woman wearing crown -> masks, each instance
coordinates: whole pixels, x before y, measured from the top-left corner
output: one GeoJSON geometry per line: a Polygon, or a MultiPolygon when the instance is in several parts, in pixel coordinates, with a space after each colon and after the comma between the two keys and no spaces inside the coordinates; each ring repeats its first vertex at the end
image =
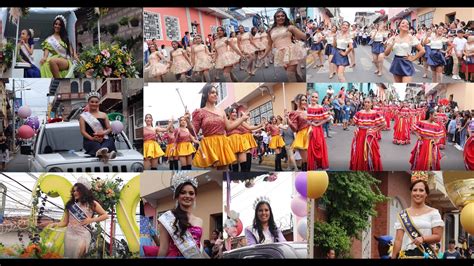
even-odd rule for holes
{"type": "Polygon", "coordinates": [[[81,258],[87,253],[91,240],[91,232],[92,228],[90,224],[100,222],[106,220],[108,216],[107,212],[102,207],[94,198],[91,189],[91,185],[86,179],[81,177],[78,181],[72,188],[71,193],[71,197],[66,204],[63,218],[60,222],[48,224],[48,227],[67,227],[64,238],[64,258],[81,258]],[[98,216],[94,217],[95,212],[98,216]]]}
{"type": "Polygon", "coordinates": [[[67,22],[64,16],[60,15],[55,17],[53,24],[53,34],[45,39],[42,44],[42,48],[44,52],[43,57],[40,62],[41,78],[73,78],[74,76],[73,72],[74,66],[72,62],[72,58],[78,59],[78,57],[69,41],[66,29],[67,22]]]}
{"type": "Polygon", "coordinates": [[[34,31],[31,29],[23,29],[21,32],[20,40],[18,44],[19,57],[20,61],[26,63],[30,64],[30,67],[24,68],[24,78],[41,78],[39,67],[34,63],[33,55],[34,47],[34,39],[33,41],[34,31]]]}
{"type": "MultiPolygon", "coordinates": [[[[193,160],[193,165],[200,168],[215,167],[219,170],[224,170],[229,165],[234,163],[237,159],[230,145],[230,142],[226,135],[226,131],[230,131],[236,128],[244,122],[249,117],[248,114],[242,112],[242,116],[233,121],[227,119],[225,112],[216,107],[218,99],[218,91],[216,86],[208,82],[203,88],[200,109],[196,109],[192,114],[192,123],[188,123],[193,134],[197,135],[201,130],[203,137],[200,142],[200,146],[193,160]]],[[[188,112],[184,117],[189,118],[188,112]]]]}
{"type": "Polygon", "coordinates": [[[419,137],[411,153],[411,156],[409,161],[411,165],[411,170],[425,171],[434,170],[440,170],[440,165],[441,155],[438,144],[439,139],[444,136],[444,128],[436,122],[436,114],[435,110],[431,108],[426,113],[425,120],[418,121],[414,127],[414,132],[419,137]]]}
{"type": "Polygon", "coordinates": [[[426,199],[429,195],[430,191],[428,183],[428,174],[423,172],[413,172],[412,176],[410,189],[411,193],[411,202],[410,207],[401,211],[398,216],[398,220],[395,224],[396,234],[392,254],[392,258],[425,258],[436,259],[437,255],[434,251],[433,246],[442,240],[444,223],[438,210],[434,208],[430,207],[425,204],[426,199]]]}
{"type": "Polygon", "coordinates": [[[80,131],[83,137],[83,146],[85,153],[91,156],[97,157],[106,164],[109,159],[116,159],[116,150],[114,140],[110,134],[112,130],[107,114],[99,111],[99,104],[101,96],[98,92],[92,92],[87,95],[86,99],[88,103],[80,117],[79,121],[80,127],[80,131]]]}
{"type": "Polygon", "coordinates": [[[269,198],[265,197],[260,197],[255,200],[253,207],[255,211],[253,222],[252,226],[245,228],[245,236],[247,241],[247,245],[266,244],[270,243],[283,242],[287,241],[283,235],[281,231],[276,225],[271,207],[269,198]]]}
{"type": "Polygon", "coordinates": [[[205,258],[205,252],[201,254],[201,239],[203,231],[202,227],[203,223],[202,219],[194,215],[192,212],[196,205],[196,199],[198,183],[196,178],[188,177],[185,172],[179,172],[171,178],[171,188],[173,191],[173,197],[176,201],[175,208],[164,213],[158,218],[158,230],[160,233],[160,249],[157,257],[173,257],[196,258],[205,258]]]}
{"type": "Polygon", "coordinates": [[[383,169],[380,154],[380,147],[377,138],[377,132],[385,128],[386,124],[385,119],[379,112],[372,110],[373,104],[371,98],[368,97],[364,99],[364,109],[358,112],[354,116],[354,121],[357,127],[354,133],[354,137],[352,142],[351,149],[350,170],[361,171],[383,171],[383,169]]]}

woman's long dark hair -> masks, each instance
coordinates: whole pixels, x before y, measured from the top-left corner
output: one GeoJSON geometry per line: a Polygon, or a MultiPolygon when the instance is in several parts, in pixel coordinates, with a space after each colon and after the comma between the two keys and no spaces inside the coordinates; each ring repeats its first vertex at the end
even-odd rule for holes
{"type": "MultiPolygon", "coordinates": [[[[189,222],[188,215],[186,211],[182,210],[179,204],[176,208],[172,210],[172,212],[176,218],[173,224],[174,229],[175,233],[174,234],[182,239],[183,239],[184,234],[185,236],[187,230],[191,225],[189,222]]],[[[185,185],[189,185],[193,187],[196,196],[197,194],[197,189],[189,182],[185,182],[178,186],[176,190],[174,195],[176,200],[177,199],[181,191],[185,185]]]]}
{"type": "Polygon", "coordinates": [[[28,39],[28,43],[30,46],[35,44],[33,43],[35,43],[33,39],[33,35],[30,29],[25,29],[27,33],[28,39]]]}
{"type": "Polygon", "coordinates": [[[225,34],[221,37],[227,37],[227,34],[225,28],[221,26],[218,26],[216,29],[216,34],[218,29],[222,29],[222,30],[224,33],[225,34]]]}
{"type": "Polygon", "coordinates": [[[73,193],[74,193],[74,188],[76,188],[80,195],[80,197],[78,201],[79,202],[83,204],[87,203],[90,206],[88,207],[92,209],[96,208],[94,203],[95,199],[93,195],[91,190],[87,188],[84,184],[80,183],[75,183],[71,190],[71,198],[66,204],[66,209],[67,209],[75,203],[76,203],[73,193]]]}
{"type": "Polygon", "coordinates": [[[214,87],[213,84],[209,83],[206,83],[203,88],[202,91],[201,101],[200,108],[204,108],[208,99],[209,94],[212,88],[214,87]]]}
{"type": "Polygon", "coordinates": [[[259,219],[258,218],[258,211],[261,205],[265,204],[268,206],[270,213],[270,217],[268,223],[270,232],[273,237],[274,242],[278,242],[279,238],[278,233],[278,229],[274,220],[273,213],[271,207],[267,202],[262,201],[257,204],[257,205],[255,209],[255,213],[253,223],[253,228],[257,230],[259,237],[259,243],[263,243],[265,241],[265,237],[263,233],[263,227],[259,219]]]}
{"type": "Polygon", "coordinates": [[[425,120],[429,120],[430,116],[435,113],[435,109],[433,108],[428,108],[428,109],[425,114],[425,120]]]}
{"type": "Polygon", "coordinates": [[[292,108],[293,110],[297,110],[298,108],[301,103],[301,99],[302,97],[306,97],[306,95],[302,94],[297,94],[295,97],[293,102],[292,103],[292,108]]]}
{"type": "Polygon", "coordinates": [[[70,51],[70,43],[69,41],[67,32],[66,27],[63,20],[59,18],[58,18],[53,21],[53,35],[54,33],[54,23],[55,25],[56,21],[59,21],[61,25],[61,28],[59,34],[62,41],[67,45],[66,50],[66,54],[70,56],[71,56],[70,51]]]}
{"type": "Polygon", "coordinates": [[[290,21],[286,12],[281,8],[279,8],[275,13],[273,17],[274,21],[274,22],[270,30],[270,31],[277,26],[277,22],[276,17],[278,13],[283,13],[285,16],[284,26],[287,27],[290,25],[290,21]]]}

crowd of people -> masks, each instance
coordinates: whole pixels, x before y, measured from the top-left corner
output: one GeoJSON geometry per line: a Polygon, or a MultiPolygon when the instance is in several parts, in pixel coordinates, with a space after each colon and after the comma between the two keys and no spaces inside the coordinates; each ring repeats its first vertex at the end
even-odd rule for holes
{"type": "Polygon", "coordinates": [[[298,74],[298,66],[304,67],[305,63],[306,53],[304,46],[305,34],[291,23],[284,9],[279,9],[274,15],[274,23],[269,29],[253,27],[248,32],[242,24],[236,32],[230,32],[229,37],[224,27],[219,26],[214,34],[209,34],[206,38],[198,34],[192,35],[187,31],[180,42],[175,40],[171,44],[171,51],[162,44],[158,50],[157,40],[144,40],[145,62],[145,78],[156,81],[165,81],[164,76],[168,73],[174,74],[179,82],[193,81],[204,82],[216,81],[220,79],[221,73],[226,82],[237,82],[238,80],[235,74],[235,69],[245,70],[249,77],[255,76],[257,70],[263,67],[268,68],[270,63],[276,67],[283,67],[286,71],[289,82],[305,81],[305,77],[298,74]],[[210,73],[212,69],[216,70],[212,78],[210,73]]]}
{"type": "Polygon", "coordinates": [[[465,21],[455,20],[449,24],[441,22],[437,24],[428,25],[422,24],[416,29],[412,27],[410,21],[403,19],[394,27],[389,27],[383,22],[367,27],[362,28],[358,25],[345,21],[338,25],[330,25],[318,24],[313,21],[309,21],[306,27],[306,32],[314,61],[313,68],[321,68],[327,62],[329,70],[329,80],[337,74],[340,83],[346,81],[344,74],[346,67],[356,68],[356,48],[360,45],[370,45],[374,67],[374,75],[383,76],[383,63],[390,54],[394,55],[389,71],[392,73],[395,82],[410,82],[415,73],[414,62],[418,61],[418,64],[423,65],[424,71],[423,78],[428,78],[430,74],[428,70],[431,69],[431,78],[433,82],[442,82],[444,76],[450,76],[456,80],[474,81],[473,73],[474,69],[474,24],[471,20],[467,26],[465,21]]]}

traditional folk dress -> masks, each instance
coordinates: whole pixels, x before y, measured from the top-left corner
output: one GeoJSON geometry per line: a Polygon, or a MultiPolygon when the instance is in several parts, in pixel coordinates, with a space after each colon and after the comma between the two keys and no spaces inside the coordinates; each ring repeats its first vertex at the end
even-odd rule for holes
{"type": "Polygon", "coordinates": [[[440,170],[440,164],[441,156],[439,148],[437,144],[438,140],[444,136],[445,134],[443,127],[436,123],[432,123],[425,121],[420,121],[414,126],[414,131],[418,133],[419,137],[411,153],[410,162],[411,166],[411,170],[418,171],[427,171],[440,170]]]}
{"type": "Polygon", "coordinates": [[[308,149],[309,141],[309,124],[308,124],[304,113],[297,111],[293,111],[289,113],[289,120],[295,125],[290,125],[292,132],[296,132],[296,136],[294,142],[293,140],[292,148],[295,149],[306,150],[308,149]]]}
{"type": "MultiPolygon", "coordinates": [[[[383,115],[383,108],[381,106],[375,105],[373,108],[373,110],[380,114],[382,117],[383,115]]],[[[381,133],[382,132],[378,131],[376,133],[377,140],[379,140],[380,141],[382,137],[381,138],[381,133]]]]}
{"type": "Polygon", "coordinates": [[[474,171],[474,120],[472,120],[467,128],[470,133],[471,131],[471,137],[469,137],[465,144],[463,153],[464,157],[465,165],[467,170],[474,171]]]}
{"type": "Polygon", "coordinates": [[[395,116],[396,118],[394,129],[393,142],[395,144],[402,144],[400,145],[410,144],[411,140],[410,129],[411,126],[409,116],[410,118],[410,112],[409,108],[404,107],[397,111],[395,116]]]}
{"type": "Polygon", "coordinates": [[[363,171],[382,171],[383,169],[380,156],[379,145],[376,139],[376,133],[372,130],[384,123],[384,117],[380,114],[376,112],[372,112],[368,113],[360,111],[354,115],[354,122],[358,128],[354,131],[354,136],[351,147],[351,151],[350,170],[363,171]]]}
{"type": "MultiPolygon", "coordinates": [[[[329,168],[328,154],[326,142],[322,125],[318,126],[311,126],[311,130],[309,139],[308,152],[308,170],[327,169],[329,168]]],[[[307,107],[307,117],[308,121],[316,123],[327,120],[329,118],[329,114],[325,108],[321,106],[317,107],[307,107]]]]}

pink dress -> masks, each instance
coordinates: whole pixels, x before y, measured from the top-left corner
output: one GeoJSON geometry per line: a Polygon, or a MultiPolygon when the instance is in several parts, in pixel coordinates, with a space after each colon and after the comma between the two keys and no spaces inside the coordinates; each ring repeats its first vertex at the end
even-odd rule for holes
{"type": "Polygon", "coordinates": [[[194,66],[193,70],[200,72],[198,71],[208,70],[213,67],[212,59],[210,55],[206,53],[207,48],[204,44],[200,44],[198,45],[194,45],[192,49],[194,49],[194,66]]]}
{"type": "Polygon", "coordinates": [[[150,55],[149,62],[148,66],[145,67],[145,72],[148,73],[149,78],[155,78],[164,74],[168,72],[168,67],[167,65],[160,62],[160,58],[158,55],[159,52],[155,52],[150,55]]]}
{"type": "Polygon", "coordinates": [[[227,45],[226,41],[229,40],[225,37],[223,37],[216,40],[215,41],[215,47],[217,55],[215,67],[217,69],[222,69],[226,67],[230,67],[239,62],[240,58],[240,56],[233,51],[232,48],[227,45]]]}
{"type": "Polygon", "coordinates": [[[261,32],[263,33],[259,33],[261,37],[261,41],[262,45],[264,48],[265,49],[267,48],[268,44],[268,34],[265,32],[261,32]]]}
{"type": "MultiPolygon", "coordinates": [[[[196,243],[197,247],[200,248],[200,243],[203,231],[204,230],[200,227],[196,226],[191,226],[186,229],[190,232],[193,238],[196,243]]],[[[174,242],[171,238],[170,240],[169,248],[168,250],[167,257],[183,257],[183,256],[179,250],[174,243],[174,242]]]]}
{"type": "MultiPolygon", "coordinates": [[[[64,238],[64,258],[79,258],[83,250],[87,253],[89,248],[91,240],[91,234],[84,226],[80,225],[80,222],[74,218],[68,209],[69,215],[69,219],[64,238]]],[[[79,203],[80,208],[85,211],[87,217],[91,218],[94,212],[87,206],[79,203]]]]}
{"type": "Polygon", "coordinates": [[[240,47],[243,53],[252,54],[256,52],[257,50],[257,49],[250,41],[251,32],[246,32],[242,34],[240,39],[241,43],[240,47]]]}
{"type": "Polygon", "coordinates": [[[262,51],[266,49],[266,45],[261,41],[263,41],[263,37],[260,32],[259,34],[258,31],[254,37],[254,42],[258,49],[258,51],[262,51]]]}
{"type": "Polygon", "coordinates": [[[192,67],[183,55],[187,52],[181,48],[179,48],[171,52],[172,58],[173,58],[172,63],[170,70],[171,72],[175,74],[179,74],[184,73],[190,70],[192,67]]]}
{"type": "Polygon", "coordinates": [[[277,50],[274,56],[274,62],[276,66],[282,66],[295,65],[299,63],[299,61],[305,58],[305,50],[299,45],[292,42],[292,34],[287,27],[276,27],[271,30],[270,35],[273,43],[273,47],[277,50]]]}

